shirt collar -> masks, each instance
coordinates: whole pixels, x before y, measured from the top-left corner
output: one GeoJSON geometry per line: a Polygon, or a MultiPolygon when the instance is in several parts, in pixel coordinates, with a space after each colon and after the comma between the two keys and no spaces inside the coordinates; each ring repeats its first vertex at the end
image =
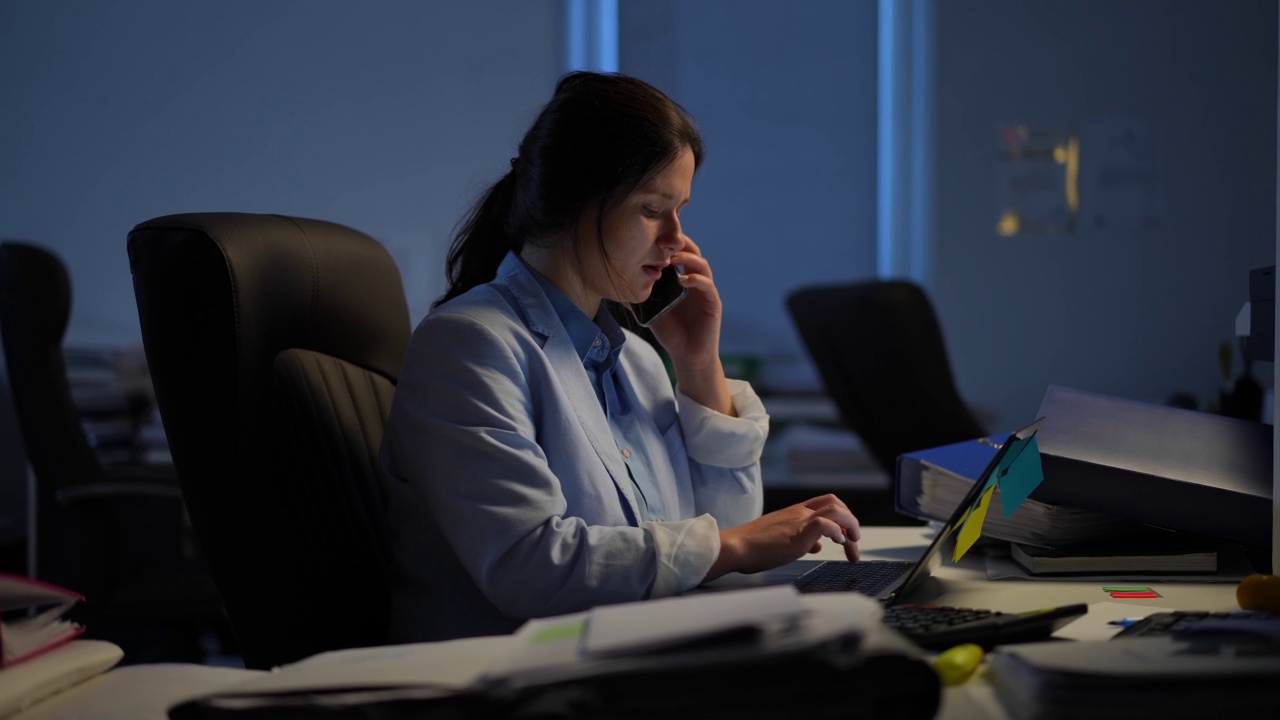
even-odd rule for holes
{"type": "MultiPolygon", "coordinates": [[[[607,342],[606,350],[609,355],[616,355],[626,340],[621,327],[608,310],[605,303],[610,301],[603,301],[593,322],[561,291],[519,256],[512,254],[518,262],[540,286],[561,324],[565,329],[580,359],[586,362],[594,349],[598,348],[597,339],[602,337],[602,344],[607,342]]],[[[603,359],[598,350],[597,360],[603,359]]]]}

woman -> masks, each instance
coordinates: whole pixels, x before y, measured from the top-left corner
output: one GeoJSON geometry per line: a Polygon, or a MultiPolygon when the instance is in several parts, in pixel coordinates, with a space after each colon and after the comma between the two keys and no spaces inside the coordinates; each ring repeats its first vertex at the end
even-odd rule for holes
{"type": "Polygon", "coordinates": [[[421,641],[510,632],[528,618],[579,611],[595,605],[677,594],[730,571],[754,572],[784,564],[818,548],[821,536],[844,545],[848,558],[857,560],[858,522],[840,500],[828,495],[763,516],[759,459],[769,426],[764,407],[746,382],[726,379],[719,358],[721,306],[709,263],[680,225],[703,146],[690,117],[667,96],[639,80],[615,74],[575,73],[566,76],[525,136],[507,174],[486,192],[462,226],[448,257],[449,290],[413,333],[381,447],[396,537],[391,637],[395,641],[421,641]],[[619,325],[611,311],[645,300],[667,266],[682,266],[687,298],[655,322],[651,331],[670,356],[678,385],[673,389],[656,349],[619,325]]]}

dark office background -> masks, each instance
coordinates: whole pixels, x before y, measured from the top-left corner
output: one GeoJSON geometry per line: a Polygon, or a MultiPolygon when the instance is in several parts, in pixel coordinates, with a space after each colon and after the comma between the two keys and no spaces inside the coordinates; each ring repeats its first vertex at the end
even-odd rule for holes
{"type": "MultiPolygon", "coordinates": [[[[1247,298],[1248,269],[1275,263],[1277,4],[1268,0],[1051,0],[934,1],[927,26],[914,56],[926,58],[928,94],[918,106],[928,139],[918,170],[926,180],[922,260],[904,271],[925,282],[938,307],[962,393],[1009,428],[1032,416],[1048,383],[1160,402],[1179,390],[1208,401],[1219,389],[1218,344],[1232,339],[1235,316],[1247,298]],[[1082,220],[1089,210],[1090,129],[1114,120],[1142,126],[1157,153],[1159,227],[1082,224],[1074,234],[1007,238],[996,234],[996,129],[1005,123],[1078,130],[1082,138],[1082,220]]],[[[414,0],[121,0],[2,0],[0,21],[0,236],[44,244],[63,255],[76,293],[69,343],[135,345],[140,337],[123,241],[136,222],[166,213],[213,210],[277,212],[336,220],[379,237],[400,261],[415,318],[442,289],[441,261],[454,223],[480,189],[505,167],[519,136],[566,67],[565,0],[418,1],[414,0]]],[[[726,305],[724,348],[762,355],[764,385],[813,388],[817,382],[782,307],[785,293],[807,283],[871,277],[887,264],[877,241],[877,127],[882,3],[871,0],[618,0],[619,69],[654,81],[694,112],[706,135],[708,154],[685,225],[714,261],[726,305]]]]}

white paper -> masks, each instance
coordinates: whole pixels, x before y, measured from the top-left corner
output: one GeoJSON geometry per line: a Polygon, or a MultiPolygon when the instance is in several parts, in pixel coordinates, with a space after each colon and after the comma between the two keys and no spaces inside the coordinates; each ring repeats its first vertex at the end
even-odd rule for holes
{"type": "MultiPolygon", "coordinates": [[[[717,601],[703,608],[722,608],[726,602],[739,616],[739,627],[744,623],[762,628],[759,652],[771,652],[802,647],[847,634],[864,634],[881,621],[883,610],[878,601],[858,593],[822,593],[800,595],[789,585],[775,587],[728,591],[670,598],[661,615],[680,614],[689,604],[696,608],[703,605],[704,597],[717,601]],[[798,612],[780,610],[798,607],[798,612]],[[748,607],[760,613],[751,616],[748,607]]],[[[518,683],[586,676],[627,665],[631,660],[645,663],[647,643],[636,645],[638,654],[603,655],[588,653],[586,643],[592,612],[531,620],[517,631],[513,650],[499,658],[484,676],[490,682],[514,681],[518,683]]],[[[652,600],[613,606],[619,612],[629,615],[666,600],[652,600]]],[[[708,634],[700,630],[686,639],[694,639],[708,634]]],[[[722,618],[715,620],[725,626],[722,618]]]]}
{"type": "Polygon", "coordinates": [[[806,611],[798,591],[790,584],[748,590],[690,595],[596,607],[588,614],[585,651],[592,656],[607,657],[641,653],[706,637],[737,628],[760,627],[764,621],[798,617],[806,611]]]}
{"type": "Polygon", "coordinates": [[[20,720],[168,720],[168,709],[176,704],[226,689],[238,683],[268,674],[262,671],[188,664],[146,664],[119,668],[90,679],[79,685],[56,695],[33,707],[20,716],[20,720]]]}
{"type": "Polygon", "coordinates": [[[382,646],[325,652],[286,666],[225,690],[225,695],[250,695],[321,690],[427,686],[461,690],[468,687],[499,657],[509,652],[513,645],[513,636],[489,636],[440,642],[382,646]]]}

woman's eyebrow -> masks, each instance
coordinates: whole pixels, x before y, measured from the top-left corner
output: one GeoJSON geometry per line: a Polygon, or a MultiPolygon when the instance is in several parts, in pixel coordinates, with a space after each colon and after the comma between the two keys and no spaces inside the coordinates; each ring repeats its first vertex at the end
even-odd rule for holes
{"type": "MultiPolygon", "coordinates": [[[[652,189],[641,189],[641,194],[658,196],[668,200],[675,201],[676,199],[675,194],[668,192],[664,192],[652,189]]],[[[689,198],[685,198],[682,203],[689,201],[689,198]]]]}

